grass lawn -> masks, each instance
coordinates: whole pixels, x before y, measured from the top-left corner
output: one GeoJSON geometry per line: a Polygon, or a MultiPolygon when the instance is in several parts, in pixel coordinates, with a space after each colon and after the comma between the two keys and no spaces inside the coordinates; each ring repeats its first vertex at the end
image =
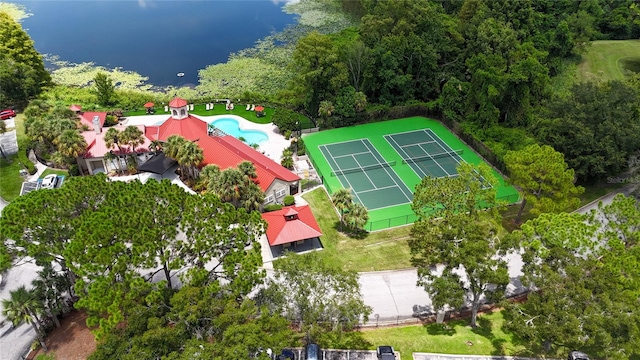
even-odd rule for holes
{"type": "Polygon", "coordinates": [[[577,66],[577,79],[582,82],[590,80],[622,80],[631,73],[636,72],[640,72],[640,40],[608,40],[604,41],[593,41],[583,57],[583,61],[577,66]]]}
{"type": "Polygon", "coordinates": [[[16,155],[8,156],[8,161],[0,157],[0,196],[5,200],[9,202],[15,199],[20,193],[20,191],[24,178],[20,176],[20,170],[25,168],[20,163],[16,155]]]}
{"type": "MultiPolygon", "coordinates": [[[[20,170],[24,168],[21,162],[24,164],[27,161],[26,156],[21,157],[16,154],[7,157],[8,161],[0,157],[0,196],[7,201],[11,201],[19,195],[24,178],[20,176],[20,170]]],[[[18,114],[15,119],[15,127],[18,144],[22,144],[26,142],[26,136],[24,128],[24,114],[18,114]]]]}
{"type": "Polygon", "coordinates": [[[523,346],[519,345],[513,335],[505,333],[501,328],[504,321],[501,311],[490,314],[481,314],[478,318],[479,328],[471,329],[468,325],[468,320],[448,322],[446,328],[439,324],[417,325],[401,327],[370,329],[362,330],[363,337],[375,347],[381,345],[390,345],[400,352],[403,360],[411,360],[413,352],[440,353],[446,354],[485,355],[528,356],[532,355],[523,346]]]}
{"type": "MultiPolygon", "coordinates": [[[[205,104],[198,104],[194,105],[194,110],[188,112],[195,115],[204,116],[226,115],[230,114],[242,117],[252,122],[260,124],[267,124],[272,122],[272,117],[275,110],[274,108],[265,108],[264,113],[265,116],[259,117],[257,116],[255,111],[246,111],[246,103],[243,107],[239,104],[235,106],[233,110],[226,110],[224,104],[219,103],[215,105],[213,110],[206,110],[205,104]]],[[[299,113],[301,129],[305,129],[314,127],[310,119],[299,113]]],[[[125,112],[124,116],[132,116],[147,115],[146,110],[141,110],[125,112]]],[[[155,115],[165,114],[169,115],[169,112],[165,112],[163,107],[156,107],[155,115]]]]}
{"type": "Polygon", "coordinates": [[[303,198],[308,201],[323,234],[321,241],[325,249],[315,253],[319,258],[342,268],[361,272],[366,271],[375,271],[407,268],[411,267],[409,249],[407,242],[411,226],[406,226],[369,233],[362,239],[349,237],[338,231],[339,223],[339,218],[327,194],[323,188],[318,188],[304,195],[303,198]]]}

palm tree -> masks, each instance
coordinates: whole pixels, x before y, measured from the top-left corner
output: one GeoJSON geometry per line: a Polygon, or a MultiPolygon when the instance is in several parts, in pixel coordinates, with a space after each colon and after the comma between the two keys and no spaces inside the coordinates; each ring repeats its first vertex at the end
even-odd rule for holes
{"type": "Polygon", "coordinates": [[[281,165],[286,168],[289,169],[293,169],[294,162],[293,161],[293,152],[289,149],[285,149],[282,154],[281,165]]]}
{"type": "Polygon", "coordinates": [[[163,143],[159,140],[152,140],[149,146],[149,150],[153,152],[155,156],[159,151],[162,151],[163,143]]]}
{"type": "Polygon", "coordinates": [[[173,135],[168,137],[166,142],[163,145],[163,150],[165,155],[177,161],[178,154],[179,150],[182,146],[187,140],[179,135],[173,135]]]}
{"type": "Polygon", "coordinates": [[[255,211],[260,210],[265,198],[264,194],[258,185],[254,183],[250,183],[249,186],[245,187],[241,193],[240,206],[244,208],[248,211],[255,211]]]}
{"type": "Polygon", "coordinates": [[[36,332],[39,341],[45,353],[48,350],[38,324],[40,322],[37,316],[37,312],[42,310],[42,306],[35,297],[33,292],[26,289],[24,285],[10,292],[10,299],[2,299],[3,314],[15,327],[25,322],[30,323],[36,332]]]}
{"type": "Polygon", "coordinates": [[[34,287],[34,295],[38,300],[42,301],[45,313],[52,319],[57,329],[61,326],[57,316],[67,308],[63,294],[70,285],[70,283],[67,277],[59,274],[55,271],[50,263],[45,263],[43,269],[38,272],[39,278],[33,281],[32,284],[34,287]]]}
{"type": "Polygon", "coordinates": [[[255,166],[252,162],[248,161],[243,161],[239,164],[238,164],[237,168],[243,175],[248,177],[249,179],[254,180],[258,178],[257,172],[255,166]]]}
{"type": "MultiPolygon", "coordinates": [[[[173,135],[168,137],[166,141],[163,145],[163,151],[167,157],[178,161],[178,154],[180,150],[183,145],[187,140],[179,135],[173,135]]],[[[184,176],[185,170],[184,172],[184,167],[181,163],[180,166],[181,172],[184,176]]]]}
{"type": "Polygon", "coordinates": [[[185,167],[187,170],[187,178],[195,179],[195,174],[197,167],[201,164],[204,159],[203,150],[195,143],[190,141],[186,141],[181,147],[178,152],[177,157],[178,164],[185,167]]]}
{"type": "Polygon", "coordinates": [[[346,212],[344,216],[346,224],[357,234],[361,230],[363,230],[365,225],[369,218],[368,212],[366,208],[362,204],[358,203],[352,203],[348,210],[346,212]]]}
{"type": "Polygon", "coordinates": [[[130,147],[129,149],[132,154],[136,152],[136,147],[144,143],[144,135],[142,131],[138,127],[134,126],[128,126],[121,134],[121,141],[130,147]]]}
{"type": "Polygon", "coordinates": [[[120,153],[123,153],[121,145],[123,144],[121,136],[121,132],[118,129],[111,127],[106,132],[104,136],[105,145],[109,148],[112,148],[114,144],[115,145],[116,145],[120,153]]]}
{"type": "Polygon", "coordinates": [[[118,149],[119,155],[115,155],[115,153],[111,153],[115,158],[111,160],[117,159],[117,171],[120,172],[122,163],[120,159],[120,155],[124,153],[123,152],[122,145],[123,145],[121,133],[118,129],[111,127],[106,132],[104,138],[105,144],[107,148],[111,148],[115,145],[118,149]]]}
{"type": "Polygon", "coordinates": [[[245,177],[242,172],[235,168],[228,168],[221,172],[217,182],[215,184],[214,191],[220,199],[226,202],[232,203],[236,208],[240,206],[240,201],[243,189],[243,184],[245,180],[245,177]]]}
{"type": "Polygon", "coordinates": [[[351,192],[351,190],[347,188],[348,189],[341,189],[335,192],[332,196],[332,202],[336,208],[339,212],[340,216],[340,230],[342,230],[342,226],[344,223],[344,216],[346,211],[350,208],[353,203],[353,198],[351,192]]]}
{"type": "Polygon", "coordinates": [[[219,167],[213,164],[210,164],[203,167],[199,174],[200,182],[207,190],[213,192],[214,187],[220,176],[221,171],[219,167]]]}
{"type": "Polygon", "coordinates": [[[319,124],[317,124],[318,126],[319,127],[325,123],[328,117],[329,117],[335,112],[335,108],[332,102],[330,101],[325,100],[320,102],[319,107],[318,114],[323,121],[319,124]]]}
{"type": "Polygon", "coordinates": [[[83,136],[79,134],[77,130],[65,130],[54,140],[54,144],[58,147],[58,151],[67,158],[74,159],[86,152],[87,144],[83,136]]]}

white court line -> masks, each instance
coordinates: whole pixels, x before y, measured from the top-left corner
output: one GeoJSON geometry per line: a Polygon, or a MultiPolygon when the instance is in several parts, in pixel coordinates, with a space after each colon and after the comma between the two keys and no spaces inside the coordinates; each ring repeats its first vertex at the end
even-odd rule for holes
{"type": "MultiPolygon", "coordinates": [[[[446,148],[441,144],[446,144],[438,135],[434,133],[429,129],[423,129],[423,130],[433,141],[437,143],[437,144],[444,152],[448,152],[446,148]],[[437,137],[440,141],[441,142],[436,141],[435,137],[437,137]],[[428,132],[426,131],[429,130],[428,132]]],[[[432,160],[437,163],[440,168],[449,176],[447,177],[451,177],[452,174],[451,174],[447,171],[432,157],[432,160]]],[[[458,160],[455,156],[451,156],[456,162],[459,166],[460,164],[459,160],[458,160]]],[[[451,149],[451,152],[456,152],[448,146],[449,145],[446,146],[450,149],[451,149]]],[[[423,149],[424,150],[421,146],[419,147],[423,149]]]]}
{"type": "Polygon", "coordinates": [[[371,152],[365,151],[365,152],[361,152],[357,153],[342,155],[333,157],[335,159],[347,157],[357,155],[363,154],[367,154],[371,152]]]}
{"type": "MultiPolygon", "coordinates": [[[[364,171],[362,171],[370,182],[371,184],[374,188],[373,190],[379,189],[377,187],[370,177],[368,176],[367,172],[363,170],[364,171]]],[[[356,156],[353,156],[353,160],[357,163],[360,168],[363,169],[362,165],[359,162],[355,157],[356,156]]],[[[374,157],[375,159],[375,156],[374,157]]]]}
{"type": "MultiPolygon", "coordinates": [[[[402,158],[405,160],[412,157],[404,150],[404,148],[400,145],[399,145],[395,139],[391,136],[389,135],[385,135],[384,137],[391,146],[395,149],[395,148],[391,143],[392,140],[406,156],[406,158],[402,158]]],[[[418,167],[423,176],[421,176],[415,168],[410,166],[410,167],[419,178],[422,179],[427,176],[432,176],[432,174],[426,174],[424,170],[419,166],[418,167]]],[[[418,164],[414,162],[414,164],[416,164],[417,165],[418,164]]]]}
{"type": "MultiPolygon", "coordinates": [[[[411,200],[403,190],[401,186],[397,183],[392,175],[388,172],[387,168],[383,167],[383,168],[387,174],[392,180],[403,194],[408,201],[412,201],[411,200]]],[[[375,156],[373,152],[372,153],[372,154],[379,164],[382,164],[379,159],[375,156]]],[[[365,142],[361,140],[367,149],[371,150],[369,147],[365,142]]],[[[404,184],[406,188],[406,184],[402,183],[404,184]]]]}
{"type": "Polygon", "coordinates": [[[358,192],[360,193],[364,193],[374,191],[386,189],[391,188],[397,188],[398,186],[396,185],[393,185],[389,186],[381,187],[377,188],[368,190],[360,191],[358,192]]]}
{"type": "MultiPolygon", "coordinates": [[[[356,191],[353,188],[351,184],[346,176],[342,175],[342,176],[348,184],[348,185],[349,186],[344,188],[348,188],[352,190],[353,194],[358,200],[360,203],[364,205],[362,201],[358,196],[356,191]]],[[[344,186],[346,184],[344,184],[339,176],[336,176],[341,184],[344,186]]],[[[330,156],[333,158],[333,156],[328,148],[325,147],[325,148],[330,156]]],[[[332,166],[332,170],[335,172],[336,171],[332,166]]],[[[329,165],[331,166],[330,162],[329,165]]]]}

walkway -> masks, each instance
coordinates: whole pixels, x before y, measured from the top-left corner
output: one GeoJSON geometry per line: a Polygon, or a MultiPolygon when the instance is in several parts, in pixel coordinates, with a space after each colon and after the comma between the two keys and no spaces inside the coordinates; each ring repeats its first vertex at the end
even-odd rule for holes
{"type": "MultiPolygon", "coordinates": [[[[413,353],[413,359],[416,360],[539,360],[535,358],[518,357],[504,356],[490,356],[468,355],[450,355],[446,354],[424,353],[413,353]]],[[[554,360],[552,359],[545,359],[548,360],[554,360]]]]}

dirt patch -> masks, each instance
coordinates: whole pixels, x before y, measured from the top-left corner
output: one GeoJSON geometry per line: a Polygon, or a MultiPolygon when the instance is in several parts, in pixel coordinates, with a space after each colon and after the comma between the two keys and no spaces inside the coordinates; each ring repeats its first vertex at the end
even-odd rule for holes
{"type": "MultiPolygon", "coordinates": [[[[96,342],[94,336],[86,325],[87,314],[83,311],[73,310],[61,320],[61,327],[52,331],[47,337],[45,342],[49,350],[46,354],[55,354],[55,359],[68,360],[83,360],[96,350],[96,342]]],[[[26,359],[33,359],[39,354],[45,354],[41,349],[36,352],[31,352],[26,359]]]]}

